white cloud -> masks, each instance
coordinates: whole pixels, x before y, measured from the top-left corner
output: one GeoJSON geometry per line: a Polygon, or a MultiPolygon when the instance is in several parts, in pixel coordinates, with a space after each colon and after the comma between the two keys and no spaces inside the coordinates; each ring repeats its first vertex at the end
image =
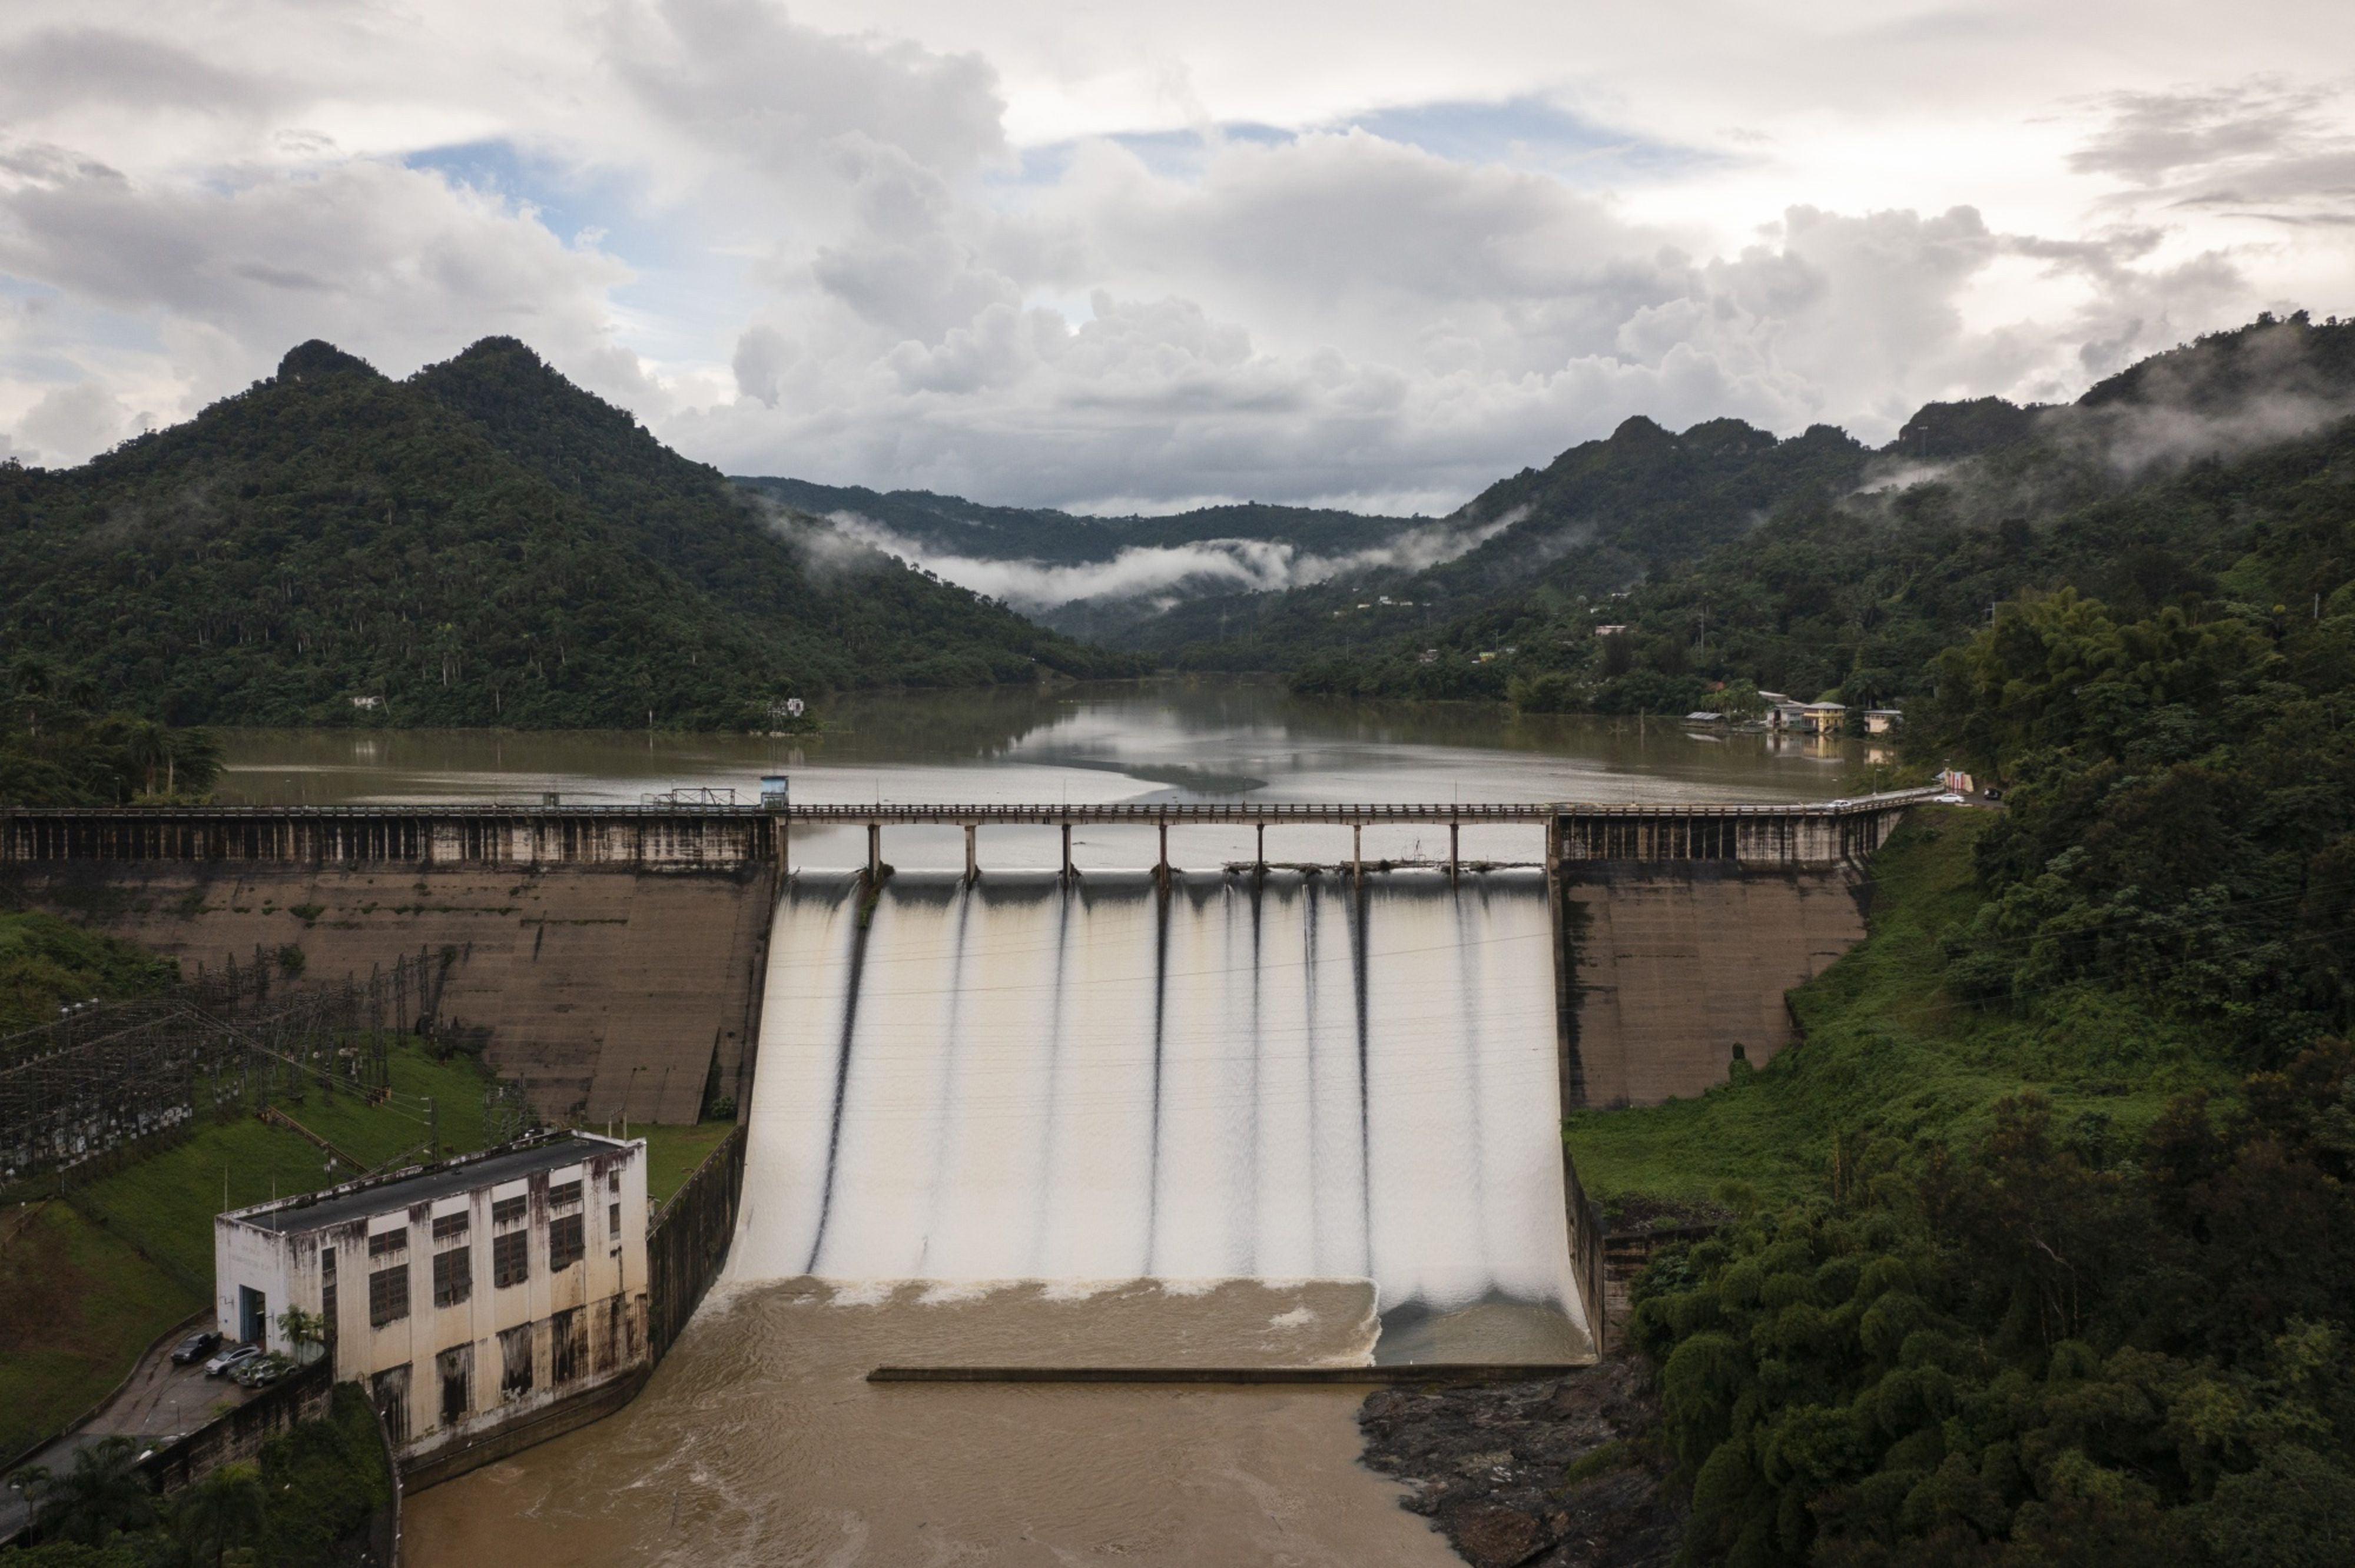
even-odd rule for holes
{"type": "Polygon", "coordinates": [[[61,467],[107,448],[150,427],[154,417],[134,412],[105,387],[91,382],[75,382],[49,387],[17,422],[17,434],[28,445],[30,460],[61,467]]]}
{"type": "MultiPolygon", "coordinates": [[[[2130,358],[2286,301],[2349,309],[2347,52],[2315,5],[2278,0],[2229,28],[2197,9],[1777,5],[1577,16],[1485,0],[1444,30],[1403,0],[1080,15],[1041,0],[952,8],[932,0],[622,0],[590,21],[554,0],[486,7],[429,0],[400,14],[245,0],[183,16],[118,0],[27,0],[0,23],[0,412],[14,447],[71,458],[240,386],[302,337],[326,336],[398,374],[493,331],[516,334],[697,456],[744,470],[1098,510],[1242,497],[1446,512],[1488,481],[1642,412],[1674,427],[1728,413],[1786,432],[1825,419],[1876,440],[1932,397],[2063,397],[2130,358]]],[[[1227,562],[1140,562],[1137,572],[1264,569],[1231,554],[1227,562]]]]}

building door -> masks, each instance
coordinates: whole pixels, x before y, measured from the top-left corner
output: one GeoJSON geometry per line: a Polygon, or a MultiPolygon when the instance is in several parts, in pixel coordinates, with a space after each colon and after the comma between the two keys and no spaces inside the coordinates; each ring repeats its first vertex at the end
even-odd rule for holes
{"type": "Polygon", "coordinates": [[[239,1339],[247,1343],[261,1343],[268,1323],[267,1298],[263,1293],[250,1287],[240,1287],[239,1339]]]}

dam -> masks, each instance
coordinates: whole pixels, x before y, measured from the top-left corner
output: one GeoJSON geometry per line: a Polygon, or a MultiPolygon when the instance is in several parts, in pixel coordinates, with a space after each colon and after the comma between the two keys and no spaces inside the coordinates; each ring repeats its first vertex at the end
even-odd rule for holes
{"type": "Polygon", "coordinates": [[[982,878],[1041,868],[1069,878],[1191,864],[1263,879],[1280,863],[1362,888],[1423,874],[1517,863],[1548,881],[1564,1106],[1646,1104],[1721,1082],[1735,1046],[1760,1066],[1791,1037],[1780,999],[1862,935],[1863,863],[1923,790],[1815,804],[1200,801],[749,806],[703,809],[499,805],[0,809],[0,899],[75,916],[178,960],[188,973],[298,948],[307,974],[363,979],[398,956],[432,958],[430,1022],[481,1038],[486,1059],[551,1119],[688,1121],[720,1097],[742,1104],[751,1092],[773,910],[802,868],[859,867],[879,881],[903,842],[922,863],[982,878]],[[1074,863],[1075,830],[1098,839],[1094,869],[1074,863]]]}
{"type": "Polygon", "coordinates": [[[1602,1349],[1600,1237],[1557,1133],[1562,1107],[1652,1102],[1720,1083],[1736,1050],[1761,1065],[1791,1035],[1782,997],[1860,937],[1870,857],[1919,793],[1810,804],[1150,802],[805,805],[784,810],[478,805],[0,812],[0,893],[148,943],[195,970],[301,948],[307,971],[336,978],[403,953],[433,959],[432,1026],[468,1030],[549,1116],[691,1118],[728,1092],[750,1134],[726,1270],[643,1393],[619,1414],[413,1499],[411,1558],[424,1565],[561,1555],[582,1563],[934,1559],[1056,1549],[1167,1560],[1445,1563],[1451,1556],[1360,1467],[1346,1386],[875,1385],[876,1369],[1165,1367],[1401,1374],[1422,1363],[1579,1364],[1602,1349]]]}
{"type": "Polygon", "coordinates": [[[1736,1054],[1762,1066],[1790,1036],[1780,998],[1862,934],[1863,863],[1923,790],[1809,805],[1203,801],[615,807],[168,808],[0,811],[0,876],[12,901],[60,908],[199,968],[286,956],[330,978],[414,952],[433,983],[417,1001],[427,1026],[468,1031],[549,1118],[693,1120],[725,1098],[754,1125],[734,1277],[888,1280],[1369,1277],[1401,1346],[1403,1311],[1435,1319],[1490,1303],[1548,1307],[1562,1314],[1555,1355],[1595,1354],[1598,1245],[1553,1130],[1563,1108],[1655,1102],[1721,1083],[1736,1054]],[[959,833],[963,864],[901,873],[885,857],[890,836],[959,833]],[[1044,829],[1054,858],[1042,866],[986,867],[982,847],[1044,829]],[[1082,871],[1074,829],[1117,835],[1134,869],[1082,871]],[[794,845],[847,833],[862,855],[835,872],[794,863],[794,845]],[[1465,831],[1520,833],[1531,859],[1465,857],[1465,831]],[[1172,835],[1189,836],[1194,871],[1172,863],[1172,835]]]}

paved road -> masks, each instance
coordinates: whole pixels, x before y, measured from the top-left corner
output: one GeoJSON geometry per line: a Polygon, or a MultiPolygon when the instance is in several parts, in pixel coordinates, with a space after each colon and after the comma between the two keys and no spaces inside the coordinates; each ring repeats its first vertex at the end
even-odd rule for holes
{"type": "MultiPolygon", "coordinates": [[[[201,1361],[184,1368],[173,1365],[169,1351],[188,1333],[213,1327],[209,1316],[180,1330],[145,1355],[125,1386],[86,1425],[31,1455],[26,1464],[46,1466],[54,1472],[70,1468],[77,1450],[104,1436],[123,1435],[142,1439],[144,1447],[161,1447],[256,1393],[223,1378],[206,1378],[201,1361]]],[[[7,1540],[25,1525],[27,1511],[22,1492],[12,1484],[0,1489],[0,1541],[7,1540]]]]}

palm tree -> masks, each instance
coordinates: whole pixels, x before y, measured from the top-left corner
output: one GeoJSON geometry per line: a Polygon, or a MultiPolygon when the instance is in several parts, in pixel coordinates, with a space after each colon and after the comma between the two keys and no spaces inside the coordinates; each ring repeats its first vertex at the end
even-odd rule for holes
{"type": "Polygon", "coordinates": [[[78,1450],[71,1468],[62,1474],[46,1473],[34,1479],[36,1520],[42,1536],[98,1546],[114,1532],[142,1529],[155,1520],[155,1503],[145,1478],[137,1467],[142,1449],[133,1438],[109,1435],[78,1450]]]}
{"type": "Polygon", "coordinates": [[[180,1495],[173,1515],[173,1529],[192,1562],[208,1562],[219,1568],[230,1552],[261,1536],[266,1521],[266,1503],[258,1467],[249,1463],[235,1463],[224,1466],[180,1495]]]}
{"type": "Polygon", "coordinates": [[[299,1364],[306,1364],[315,1357],[304,1353],[314,1347],[325,1344],[328,1327],[323,1315],[309,1313],[298,1308],[290,1308],[279,1315],[276,1320],[282,1335],[292,1348],[292,1358],[299,1364]]]}
{"type": "Polygon", "coordinates": [[[123,742],[126,754],[133,765],[143,770],[145,794],[155,795],[157,769],[170,765],[172,750],[172,736],[165,726],[150,719],[137,719],[128,725],[123,742]]]}

